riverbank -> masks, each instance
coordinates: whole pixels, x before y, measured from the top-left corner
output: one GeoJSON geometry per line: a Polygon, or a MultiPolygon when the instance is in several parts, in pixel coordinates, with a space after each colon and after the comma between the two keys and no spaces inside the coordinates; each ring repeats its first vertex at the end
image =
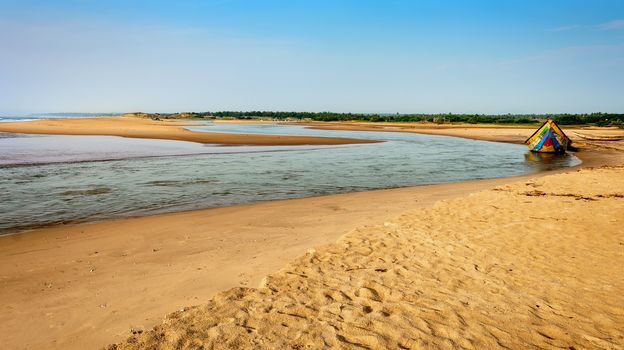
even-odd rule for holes
{"type": "MultiPolygon", "coordinates": [[[[481,140],[522,144],[538,126],[534,125],[504,125],[482,124],[445,124],[423,123],[375,123],[353,122],[305,122],[307,123],[297,123],[298,126],[302,124],[312,128],[330,130],[384,131],[389,132],[410,132],[422,134],[450,136],[481,140]]],[[[579,147],[595,147],[609,149],[624,150],[624,140],[618,141],[590,141],[582,139],[577,133],[590,136],[624,137],[624,129],[613,127],[577,126],[565,126],[566,135],[579,147]]]]}
{"type": "Polygon", "coordinates": [[[115,136],[184,141],[212,144],[231,145],[254,145],[258,146],[279,145],[330,145],[374,143],[374,140],[365,140],[342,138],[294,136],[252,135],[196,132],[184,129],[182,126],[199,125],[191,121],[171,120],[163,120],[157,121],[149,119],[129,117],[99,117],[91,118],[54,119],[19,122],[12,122],[0,123],[0,132],[31,134],[85,135],[115,136]]]}
{"type": "MultiPolygon", "coordinates": [[[[0,297],[3,301],[0,323],[3,342],[11,349],[43,348],[76,349],[97,347],[126,338],[132,329],[146,330],[160,323],[163,315],[186,306],[207,303],[216,293],[236,287],[257,287],[263,277],[276,271],[312,247],[331,243],[350,230],[391,220],[407,210],[429,207],[438,201],[450,199],[515,181],[538,178],[547,174],[542,173],[523,177],[484,180],[280,201],[78,225],[61,225],[39,229],[22,234],[0,237],[0,297]]],[[[588,151],[585,157],[593,159],[593,166],[623,162],[621,153],[588,151]]]]}
{"type": "Polygon", "coordinates": [[[111,345],[108,349],[155,349],[236,348],[240,349],[277,348],[537,348],[618,348],[624,341],[624,315],[622,311],[624,283],[622,277],[624,234],[620,227],[624,221],[624,166],[574,171],[498,185],[460,198],[437,202],[433,207],[411,210],[396,218],[371,226],[361,226],[347,233],[334,243],[316,247],[265,279],[259,288],[234,288],[218,294],[209,303],[183,309],[167,316],[164,323],[149,331],[137,332],[121,344],[111,345]]]}
{"type": "Polygon", "coordinates": [[[0,237],[0,297],[3,301],[0,318],[2,342],[11,349],[43,348],[82,349],[103,346],[112,341],[121,341],[129,335],[130,329],[147,329],[161,322],[163,315],[186,306],[205,303],[217,292],[240,286],[256,287],[264,276],[279,269],[314,246],[331,243],[353,228],[390,219],[409,209],[428,206],[439,200],[451,198],[505,183],[508,179],[489,180],[357,193],[281,201],[87,224],[54,226],[16,235],[0,237]]]}
{"type": "MultiPolygon", "coordinates": [[[[538,125],[507,125],[485,124],[442,124],[414,122],[410,123],[394,122],[383,122],[286,122],[284,124],[305,126],[313,129],[328,130],[369,131],[398,132],[405,132],[432,135],[457,137],[478,140],[522,144],[536,129],[538,125]]],[[[582,148],[594,148],[624,151],[624,139],[617,141],[609,141],[587,140],[577,136],[580,134],[592,137],[624,137],[624,129],[615,127],[577,126],[565,126],[566,135],[573,141],[574,146],[582,148]]],[[[273,124],[276,122],[252,120],[216,120],[215,123],[245,124],[273,124]]]]}

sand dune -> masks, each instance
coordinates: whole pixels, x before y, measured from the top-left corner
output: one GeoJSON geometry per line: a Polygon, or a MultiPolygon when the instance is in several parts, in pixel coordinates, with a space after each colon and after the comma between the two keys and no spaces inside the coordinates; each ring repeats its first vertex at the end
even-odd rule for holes
{"type": "Polygon", "coordinates": [[[345,138],[292,136],[261,135],[257,134],[252,135],[219,133],[196,132],[187,130],[181,127],[187,125],[195,125],[189,121],[170,120],[156,121],[148,119],[128,117],[100,117],[93,118],[52,119],[22,122],[12,122],[0,123],[0,132],[35,134],[91,135],[120,136],[127,137],[161,139],[228,145],[325,145],[371,143],[378,142],[373,140],[364,140],[345,138]]]}
{"type": "Polygon", "coordinates": [[[382,225],[352,230],[337,242],[310,251],[267,279],[261,288],[236,288],[219,294],[207,304],[182,310],[168,316],[163,324],[150,331],[137,333],[121,344],[111,345],[110,349],[286,348],[535,348],[621,348],[624,343],[624,229],[624,167],[608,167],[548,176],[497,187],[460,198],[438,202],[434,207],[414,210],[382,225]]]}

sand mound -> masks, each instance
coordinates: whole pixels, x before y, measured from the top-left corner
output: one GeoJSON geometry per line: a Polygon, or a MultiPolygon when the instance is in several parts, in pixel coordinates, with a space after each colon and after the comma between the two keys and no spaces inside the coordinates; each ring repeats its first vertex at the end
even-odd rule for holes
{"type": "Polygon", "coordinates": [[[463,198],[440,202],[432,208],[415,210],[380,226],[363,228],[350,232],[337,242],[317,249],[296,260],[279,272],[268,277],[264,286],[258,289],[238,288],[220,294],[207,304],[170,314],[163,324],[145,332],[138,331],[122,344],[112,345],[108,349],[292,348],[552,348],[621,348],[624,339],[624,167],[614,167],[554,175],[484,191],[463,198]]]}

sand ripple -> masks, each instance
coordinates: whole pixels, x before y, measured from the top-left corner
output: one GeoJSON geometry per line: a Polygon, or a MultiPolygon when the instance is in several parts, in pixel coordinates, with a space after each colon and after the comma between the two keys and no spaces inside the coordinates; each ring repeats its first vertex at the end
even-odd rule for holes
{"type": "Polygon", "coordinates": [[[577,348],[621,349],[624,338],[624,167],[612,167],[549,176],[484,191],[462,198],[440,202],[432,208],[415,210],[383,225],[359,228],[347,234],[337,242],[309,252],[267,279],[261,288],[236,288],[219,294],[206,305],[188,308],[169,315],[163,324],[147,332],[137,331],[123,344],[111,345],[110,349],[314,348],[378,349],[383,348],[577,348]]]}

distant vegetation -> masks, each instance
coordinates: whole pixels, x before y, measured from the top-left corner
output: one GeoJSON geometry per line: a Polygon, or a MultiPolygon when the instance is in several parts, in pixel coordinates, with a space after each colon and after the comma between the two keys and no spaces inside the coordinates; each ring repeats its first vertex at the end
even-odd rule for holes
{"type": "Polygon", "coordinates": [[[104,116],[117,116],[122,114],[120,113],[90,113],[92,112],[87,113],[65,112],[56,112],[54,113],[40,113],[30,114],[30,116],[36,116],[59,117],[83,117],[104,116]]]}
{"type": "Polygon", "coordinates": [[[597,113],[585,114],[560,114],[540,115],[536,114],[524,115],[515,115],[451,114],[365,114],[322,112],[284,112],[262,111],[222,111],[218,112],[189,112],[169,114],[154,114],[136,113],[132,115],[163,119],[177,119],[182,118],[191,119],[267,119],[285,121],[355,121],[378,122],[425,122],[440,123],[501,124],[537,124],[549,118],[562,125],[582,125],[615,126],[624,127],[624,114],[597,113]]]}

